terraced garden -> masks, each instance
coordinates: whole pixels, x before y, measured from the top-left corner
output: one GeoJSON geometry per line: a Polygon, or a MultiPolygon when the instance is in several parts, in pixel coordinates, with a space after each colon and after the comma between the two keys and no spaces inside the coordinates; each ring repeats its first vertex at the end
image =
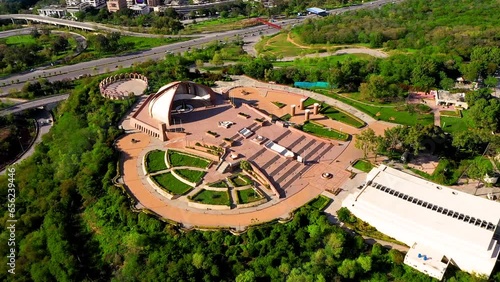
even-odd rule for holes
{"type": "Polygon", "coordinates": [[[211,162],[207,159],[191,155],[177,151],[173,150],[168,150],[169,161],[172,167],[186,166],[191,167],[202,168],[206,168],[210,163],[211,162]]]}
{"type": "Polygon", "coordinates": [[[157,171],[166,170],[167,168],[165,161],[165,151],[157,150],[152,151],[148,152],[146,159],[146,169],[148,173],[157,172],[157,171]]]}
{"type": "Polygon", "coordinates": [[[205,204],[214,205],[230,205],[230,201],[229,196],[227,191],[219,191],[205,190],[201,190],[201,191],[192,197],[191,198],[193,201],[205,204]]]}
{"type": "Polygon", "coordinates": [[[168,192],[175,195],[183,195],[190,191],[192,187],[180,181],[174,176],[170,173],[166,173],[162,174],[156,175],[152,177],[153,179],[157,184],[168,192]]]}
{"type": "Polygon", "coordinates": [[[241,204],[245,204],[257,201],[263,198],[252,188],[248,188],[250,189],[240,190],[237,191],[238,198],[238,202],[241,204]]]}

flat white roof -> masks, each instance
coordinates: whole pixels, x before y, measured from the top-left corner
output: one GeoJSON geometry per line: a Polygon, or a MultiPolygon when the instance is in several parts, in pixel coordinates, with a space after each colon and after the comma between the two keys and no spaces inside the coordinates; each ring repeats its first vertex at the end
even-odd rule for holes
{"type": "Polygon", "coordinates": [[[489,276],[494,266],[500,250],[500,245],[493,237],[494,231],[500,220],[500,204],[492,201],[448,188],[382,165],[372,170],[367,177],[367,185],[356,195],[349,195],[342,204],[354,214],[375,227],[380,231],[410,246],[416,243],[428,246],[437,252],[453,259],[459,267],[466,271],[472,271],[489,276]]]}
{"type": "Polygon", "coordinates": [[[409,250],[406,255],[404,260],[405,264],[406,264],[426,274],[439,280],[442,280],[448,265],[448,262],[444,262],[443,258],[448,259],[441,253],[437,252],[433,249],[423,245],[415,243],[409,250]]]}

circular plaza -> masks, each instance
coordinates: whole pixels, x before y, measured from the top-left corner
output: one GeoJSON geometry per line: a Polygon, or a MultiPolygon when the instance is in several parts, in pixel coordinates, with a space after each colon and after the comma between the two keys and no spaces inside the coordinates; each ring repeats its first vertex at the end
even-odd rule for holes
{"type": "Polygon", "coordinates": [[[124,73],[111,76],[106,78],[100,82],[99,87],[101,95],[109,99],[117,100],[121,100],[126,98],[130,95],[138,96],[143,94],[148,87],[148,79],[143,75],[135,73],[124,73]]]}
{"type": "Polygon", "coordinates": [[[310,201],[325,191],[335,191],[351,176],[345,169],[350,165],[340,158],[351,146],[351,138],[339,139],[323,138],[304,131],[294,125],[301,123],[325,124],[326,132],[334,126],[320,114],[315,101],[308,101],[307,97],[283,91],[255,88],[232,88],[220,94],[214,92],[211,88],[190,82],[173,82],[163,87],[156,93],[144,98],[123,127],[136,132],[127,135],[117,141],[117,146],[122,153],[122,179],[128,190],[137,201],[137,208],[149,209],[161,217],[177,222],[188,228],[229,228],[240,231],[244,230],[249,226],[278,219],[285,220],[290,219],[294,210],[310,201]]]}

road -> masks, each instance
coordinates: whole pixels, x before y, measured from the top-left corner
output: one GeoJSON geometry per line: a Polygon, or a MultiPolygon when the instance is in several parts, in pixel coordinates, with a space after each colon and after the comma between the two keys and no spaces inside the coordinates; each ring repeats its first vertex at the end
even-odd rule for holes
{"type": "MultiPolygon", "coordinates": [[[[37,124],[38,129],[37,131],[37,135],[34,141],[28,149],[28,150],[24,152],[22,156],[20,156],[16,161],[15,159],[15,163],[19,163],[33,154],[36,146],[38,144],[42,141],[42,136],[49,132],[51,127],[52,127],[53,123],[51,122],[47,124],[45,121],[48,120],[52,120],[52,117],[49,111],[40,111],[38,112],[37,112],[35,117],[37,124]]],[[[4,170],[0,171],[0,175],[4,174],[6,170],[6,167],[4,170]]]]}
{"type": "MultiPolygon", "coordinates": [[[[188,41],[171,44],[132,54],[100,59],[68,66],[59,67],[48,70],[38,70],[34,72],[12,76],[7,79],[0,80],[0,85],[5,85],[0,90],[0,96],[4,96],[8,94],[11,89],[19,90],[26,81],[31,81],[40,77],[45,77],[50,81],[54,81],[66,79],[75,79],[82,75],[88,74],[93,75],[108,73],[120,67],[126,68],[138,63],[144,62],[148,60],[157,60],[163,58],[167,51],[174,53],[181,53],[193,48],[201,46],[215,40],[219,40],[230,39],[239,36],[244,38],[249,37],[249,38],[277,33],[277,30],[264,25],[244,29],[215,33],[201,35],[203,38],[193,39],[188,41]]],[[[374,2],[369,2],[372,4],[367,4],[342,8],[330,11],[331,14],[338,14],[350,11],[366,8],[378,8],[379,6],[393,2],[399,2],[404,0],[391,1],[387,0],[381,0],[374,2]]],[[[287,26],[300,23],[306,19],[314,16],[285,20],[277,23],[283,26],[287,26]]],[[[89,23],[82,23],[65,20],[48,18],[51,20],[64,21],[76,26],[81,25],[81,26],[96,25],[89,23]]],[[[27,15],[0,15],[0,17],[9,18],[9,16],[19,16],[20,19],[24,16],[31,18],[38,18],[41,16],[27,15]]]]}
{"type": "Polygon", "coordinates": [[[56,95],[48,97],[38,99],[18,104],[0,111],[0,116],[4,116],[10,114],[12,114],[30,109],[39,107],[44,106],[48,104],[55,103],[65,100],[69,97],[69,94],[64,94],[60,95],[56,95]]]}

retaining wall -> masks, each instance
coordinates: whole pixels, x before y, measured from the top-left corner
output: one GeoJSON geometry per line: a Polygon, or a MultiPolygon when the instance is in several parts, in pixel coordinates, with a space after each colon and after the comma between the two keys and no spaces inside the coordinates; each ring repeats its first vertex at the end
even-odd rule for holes
{"type": "Polygon", "coordinates": [[[174,198],[174,195],[167,192],[156,184],[156,182],[149,176],[147,177],[146,178],[147,182],[151,185],[156,192],[170,200],[174,198]]]}

